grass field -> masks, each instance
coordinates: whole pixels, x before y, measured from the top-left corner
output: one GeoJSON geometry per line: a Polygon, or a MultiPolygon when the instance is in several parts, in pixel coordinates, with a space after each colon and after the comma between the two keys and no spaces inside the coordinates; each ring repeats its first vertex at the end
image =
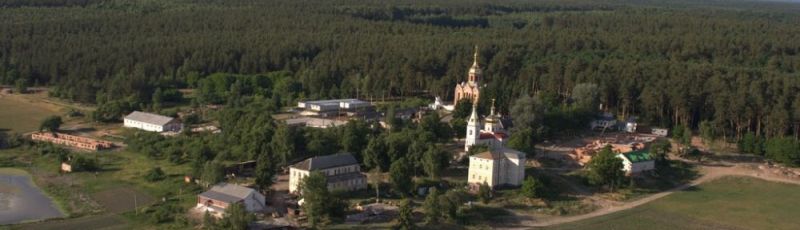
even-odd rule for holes
{"type": "Polygon", "coordinates": [[[545,229],[663,229],[798,229],[800,222],[796,215],[800,212],[800,186],[769,182],[753,178],[733,177],[725,177],[699,186],[686,191],[678,192],[664,198],[636,208],[579,222],[554,227],[545,229]]]}
{"type": "Polygon", "coordinates": [[[38,130],[41,121],[48,116],[60,114],[59,107],[55,106],[51,106],[39,103],[34,103],[17,95],[0,95],[0,131],[5,130],[9,130],[21,133],[38,130]]]}
{"type": "Polygon", "coordinates": [[[94,227],[130,229],[132,227],[150,229],[155,227],[148,222],[149,214],[143,212],[152,204],[161,202],[161,198],[167,198],[188,210],[193,204],[196,195],[199,191],[197,186],[183,184],[182,176],[189,168],[185,165],[174,165],[161,160],[150,159],[143,155],[126,151],[117,151],[94,153],[82,153],[78,152],[74,154],[83,154],[87,157],[97,157],[102,166],[99,173],[85,172],[72,173],[61,175],[57,173],[58,164],[53,156],[40,156],[33,149],[18,148],[12,149],[0,150],[0,165],[24,169],[34,175],[36,183],[56,200],[60,207],[64,208],[71,219],[25,224],[19,227],[26,229],[54,229],[60,226],[72,226],[78,228],[94,229],[94,227]],[[167,179],[156,182],[144,181],[144,174],[153,166],[160,166],[168,175],[167,179]],[[134,206],[139,208],[138,214],[134,213],[134,206]]]}

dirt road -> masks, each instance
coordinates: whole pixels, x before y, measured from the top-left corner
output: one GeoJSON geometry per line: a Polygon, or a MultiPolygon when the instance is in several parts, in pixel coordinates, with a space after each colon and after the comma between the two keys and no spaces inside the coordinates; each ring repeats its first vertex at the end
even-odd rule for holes
{"type": "Polygon", "coordinates": [[[581,215],[562,217],[551,217],[544,219],[538,219],[514,212],[519,218],[521,227],[507,228],[505,229],[528,229],[532,227],[543,227],[561,224],[583,220],[633,208],[664,197],[673,193],[679,191],[725,176],[748,176],[770,181],[796,184],[800,185],[800,180],[791,179],[773,174],[765,170],[759,170],[758,164],[738,163],[740,164],[721,163],[720,164],[711,166],[707,165],[698,165],[700,172],[703,176],[700,177],[687,184],[682,185],[672,189],[658,193],[630,202],[621,203],[617,205],[604,206],[596,211],[581,215]]]}

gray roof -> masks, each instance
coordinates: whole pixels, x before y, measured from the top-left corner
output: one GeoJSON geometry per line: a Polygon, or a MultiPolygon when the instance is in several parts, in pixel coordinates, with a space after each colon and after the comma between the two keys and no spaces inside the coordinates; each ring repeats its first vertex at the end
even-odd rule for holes
{"type": "Polygon", "coordinates": [[[149,113],[137,111],[135,111],[125,117],[124,119],[132,120],[150,124],[159,125],[165,125],[175,120],[175,118],[149,113]]]}
{"type": "Polygon", "coordinates": [[[356,160],[351,154],[347,153],[337,154],[324,156],[314,157],[305,160],[291,166],[293,168],[310,171],[313,170],[318,170],[331,168],[350,165],[359,164],[356,160]]]}
{"type": "Polygon", "coordinates": [[[347,121],[328,119],[309,117],[302,117],[298,118],[294,118],[285,120],[287,125],[304,125],[310,127],[334,127],[344,125],[348,123],[347,121]]]}
{"type": "Polygon", "coordinates": [[[254,189],[232,184],[221,183],[214,186],[209,190],[198,195],[204,197],[211,199],[231,203],[237,202],[243,200],[253,193],[257,193],[254,189]]]}

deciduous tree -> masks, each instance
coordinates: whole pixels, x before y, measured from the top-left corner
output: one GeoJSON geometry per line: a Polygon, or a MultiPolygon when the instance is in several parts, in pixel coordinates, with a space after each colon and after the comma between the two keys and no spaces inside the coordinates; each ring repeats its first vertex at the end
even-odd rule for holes
{"type": "Polygon", "coordinates": [[[39,128],[40,131],[45,131],[54,132],[58,131],[63,122],[61,117],[59,116],[49,116],[42,121],[39,128]]]}
{"type": "Polygon", "coordinates": [[[413,215],[413,203],[410,199],[406,198],[400,204],[399,209],[398,222],[394,229],[401,230],[411,230],[416,229],[416,225],[414,224],[413,215]]]}
{"type": "Polygon", "coordinates": [[[412,192],[413,186],[413,170],[412,166],[408,163],[406,158],[401,158],[401,159],[392,163],[390,170],[390,180],[392,185],[396,192],[400,193],[402,196],[406,196],[412,192]]]}
{"type": "Polygon", "coordinates": [[[590,160],[587,166],[589,175],[589,182],[596,185],[602,185],[607,186],[613,190],[614,189],[620,186],[624,178],[623,163],[622,159],[616,157],[616,154],[612,151],[610,146],[606,146],[590,160]]]}

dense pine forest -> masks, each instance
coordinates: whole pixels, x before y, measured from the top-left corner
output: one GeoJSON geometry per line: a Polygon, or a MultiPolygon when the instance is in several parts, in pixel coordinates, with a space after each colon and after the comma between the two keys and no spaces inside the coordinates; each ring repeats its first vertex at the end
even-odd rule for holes
{"type": "MultiPolygon", "coordinates": [[[[455,83],[465,80],[474,45],[478,46],[487,84],[481,98],[497,98],[499,109],[508,114],[516,98],[538,95],[555,101],[554,106],[568,104],[576,84],[595,83],[601,104],[620,115],[635,115],[656,126],[708,126],[719,136],[736,140],[752,134],[761,137],[798,136],[800,125],[800,4],[762,1],[669,1],[560,1],[490,0],[380,1],[340,0],[334,1],[220,0],[0,0],[0,84],[51,87],[50,96],[103,106],[124,104],[123,110],[171,98],[181,88],[244,94],[257,94],[270,98],[278,105],[289,105],[299,99],[354,97],[366,99],[411,96],[439,96],[451,100],[455,83]],[[262,76],[240,81],[235,79],[262,76]]],[[[204,96],[199,103],[224,103],[226,95],[204,96]]]]}

